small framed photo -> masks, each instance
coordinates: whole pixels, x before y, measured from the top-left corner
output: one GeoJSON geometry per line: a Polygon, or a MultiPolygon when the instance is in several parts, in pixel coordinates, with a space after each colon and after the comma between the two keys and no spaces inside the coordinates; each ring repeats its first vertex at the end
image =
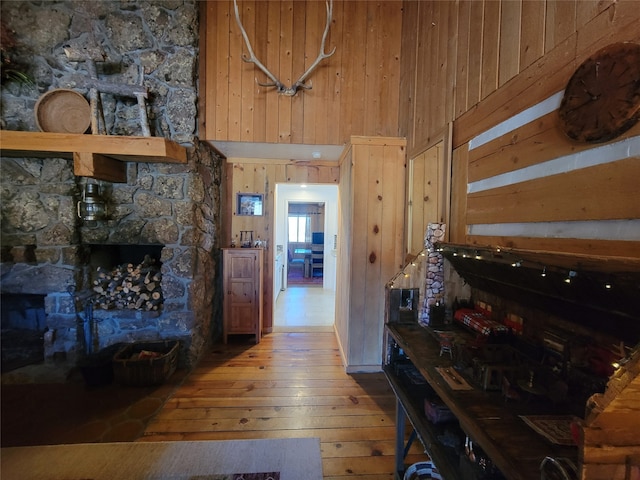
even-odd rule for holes
{"type": "Polygon", "coordinates": [[[237,215],[246,216],[263,216],[263,203],[264,195],[255,193],[237,193],[237,215]]]}

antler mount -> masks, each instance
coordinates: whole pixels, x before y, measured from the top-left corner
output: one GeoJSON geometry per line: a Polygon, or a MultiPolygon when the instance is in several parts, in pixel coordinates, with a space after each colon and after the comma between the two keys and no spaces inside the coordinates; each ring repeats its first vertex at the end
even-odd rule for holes
{"type": "Polygon", "coordinates": [[[320,51],[316,59],[306,71],[289,87],[284,84],[263,64],[260,61],[255,55],[248,37],[247,33],[242,24],[237,3],[237,0],[234,0],[234,7],[236,20],[241,31],[249,56],[242,55],[242,58],[245,62],[252,63],[260,69],[271,81],[270,83],[257,83],[264,87],[275,87],[278,93],[287,96],[295,96],[300,89],[308,90],[312,88],[311,84],[306,84],[305,81],[320,63],[322,60],[331,57],[335,52],[336,46],[329,52],[325,54],[325,44],[332,20],[332,16],[333,0],[325,0],[327,19],[320,46],[320,51]]]}

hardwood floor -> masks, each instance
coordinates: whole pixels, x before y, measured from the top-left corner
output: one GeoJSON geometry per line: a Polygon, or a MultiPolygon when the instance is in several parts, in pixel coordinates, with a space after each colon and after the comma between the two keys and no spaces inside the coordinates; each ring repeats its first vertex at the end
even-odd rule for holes
{"type": "MultiPolygon", "coordinates": [[[[393,478],[395,434],[395,398],[383,374],[346,375],[341,362],[334,333],[308,333],[273,333],[265,336],[258,346],[242,336],[231,337],[228,345],[220,345],[192,371],[159,413],[149,424],[141,441],[178,440],[219,440],[256,438],[319,437],[321,442],[324,480],[373,480],[393,478]]],[[[415,442],[406,459],[407,464],[426,459],[419,442],[415,442]]]]}
{"type": "Polygon", "coordinates": [[[279,332],[306,331],[324,331],[333,332],[333,328],[335,312],[335,291],[316,286],[291,286],[279,293],[274,310],[274,331],[279,332]]]}

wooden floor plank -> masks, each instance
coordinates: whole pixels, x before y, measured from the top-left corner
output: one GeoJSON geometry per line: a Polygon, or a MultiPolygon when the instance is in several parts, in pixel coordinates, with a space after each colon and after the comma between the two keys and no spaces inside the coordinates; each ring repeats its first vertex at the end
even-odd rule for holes
{"type": "Polygon", "coordinates": [[[305,406],[328,406],[369,405],[374,404],[387,405],[392,402],[395,406],[395,400],[391,399],[387,396],[378,396],[374,397],[362,395],[358,397],[338,396],[312,397],[247,397],[242,398],[224,397],[174,397],[165,403],[165,409],[225,407],[270,407],[305,406]]]}
{"type": "MultiPolygon", "coordinates": [[[[304,372],[299,369],[290,369],[284,372],[275,372],[271,370],[264,369],[259,371],[259,376],[260,380],[265,381],[278,380],[284,377],[288,380],[331,380],[336,378],[336,373],[329,371],[312,371],[304,372]]],[[[218,370],[205,374],[190,375],[189,379],[185,384],[194,382],[223,381],[254,380],[257,376],[256,371],[236,372],[232,368],[224,370],[218,370]]]]}
{"type": "Polygon", "coordinates": [[[237,408],[233,407],[221,408],[209,407],[170,409],[163,410],[155,419],[162,420],[196,420],[216,418],[284,418],[307,417],[316,417],[359,415],[385,415],[390,405],[381,405],[374,403],[366,405],[359,405],[357,409],[350,406],[308,406],[294,407],[288,406],[237,408]]]}
{"type": "Polygon", "coordinates": [[[372,427],[393,424],[393,416],[385,415],[365,415],[363,416],[301,417],[277,418],[249,418],[245,417],[229,419],[213,417],[193,420],[189,419],[169,420],[161,418],[156,419],[147,427],[146,432],[155,432],[159,431],[170,432],[183,432],[206,431],[214,429],[221,429],[226,431],[251,430],[256,431],[277,429],[282,430],[287,430],[327,428],[362,427],[372,427]]]}
{"type": "MultiPolygon", "coordinates": [[[[147,427],[144,436],[138,441],[182,441],[309,437],[320,437],[324,480],[393,480],[395,463],[395,397],[382,373],[348,375],[342,364],[335,335],[331,333],[306,332],[266,334],[258,345],[234,336],[227,345],[216,345],[194,369],[147,427]]],[[[406,458],[407,464],[426,459],[419,442],[414,442],[406,458]]]]}
{"type": "MultiPolygon", "coordinates": [[[[388,459],[384,456],[371,456],[367,457],[354,457],[332,458],[323,458],[323,476],[350,475],[379,474],[388,468],[388,459]]],[[[425,458],[423,456],[409,455],[406,457],[407,463],[413,463],[425,458]]]]}
{"type": "Polygon", "coordinates": [[[267,388],[269,387],[248,389],[242,388],[211,388],[201,387],[197,385],[193,386],[186,385],[182,390],[181,395],[185,397],[265,397],[274,396],[278,397],[301,396],[351,396],[356,397],[360,395],[384,395],[384,390],[380,389],[374,389],[370,392],[364,391],[356,385],[351,387],[346,387],[326,388],[320,387],[298,388],[294,387],[286,388],[267,388]]]}
{"type": "Polygon", "coordinates": [[[182,440],[186,441],[209,440],[238,440],[256,438],[290,438],[294,436],[298,438],[318,437],[322,443],[370,440],[388,440],[395,437],[395,427],[391,426],[381,427],[374,427],[331,429],[296,429],[293,435],[291,430],[264,430],[259,432],[253,431],[218,431],[182,432],[148,432],[138,441],[177,441],[182,440]]]}
{"type": "MultiPolygon", "coordinates": [[[[363,441],[343,442],[327,442],[321,443],[321,449],[323,458],[354,457],[358,457],[394,455],[395,442],[391,440],[361,440],[363,441]]],[[[414,442],[410,450],[411,454],[419,455],[423,452],[418,445],[419,442],[414,442]]]]}
{"type": "MultiPolygon", "coordinates": [[[[331,389],[346,388],[353,388],[354,384],[353,380],[349,378],[328,379],[288,378],[283,375],[270,379],[226,379],[188,380],[183,383],[182,388],[192,388],[207,389],[211,388],[220,389],[236,389],[251,390],[281,388],[285,389],[296,388],[327,388],[331,389]]],[[[379,380],[362,386],[368,389],[375,389],[376,391],[385,392],[390,390],[388,383],[379,380]]]]}
{"type": "Polygon", "coordinates": [[[343,378],[339,375],[344,375],[342,367],[320,366],[313,369],[298,367],[244,367],[236,366],[234,367],[220,367],[212,368],[202,374],[198,369],[189,375],[188,381],[206,381],[212,379],[223,379],[227,378],[244,379],[263,379],[282,378],[282,376],[286,376],[290,378],[320,378],[328,379],[343,378]]]}

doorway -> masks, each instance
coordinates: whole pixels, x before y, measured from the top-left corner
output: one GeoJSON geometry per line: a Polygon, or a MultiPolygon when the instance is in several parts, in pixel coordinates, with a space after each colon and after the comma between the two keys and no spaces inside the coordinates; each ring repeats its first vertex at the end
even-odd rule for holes
{"type": "Polygon", "coordinates": [[[286,285],[290,287],[295,286],[307,287],[323,285],[324,275],[324,246],[325,202],[297,202],[289,201],[287,211],[287,229],[285,250],[287,254],[288,261],[286,285]]]}
{"type": "Polygon", "coordinates": [[[274,274],[274,308],[273,323],[274,331],[293,331],[332,330],[335,317],[335,300],[338,221],[337,214],[338,186],[332,185],[277,184],[275,193],[274,237],[276,248],[276,269],[282,272],[278,279],[274,274]]]}

